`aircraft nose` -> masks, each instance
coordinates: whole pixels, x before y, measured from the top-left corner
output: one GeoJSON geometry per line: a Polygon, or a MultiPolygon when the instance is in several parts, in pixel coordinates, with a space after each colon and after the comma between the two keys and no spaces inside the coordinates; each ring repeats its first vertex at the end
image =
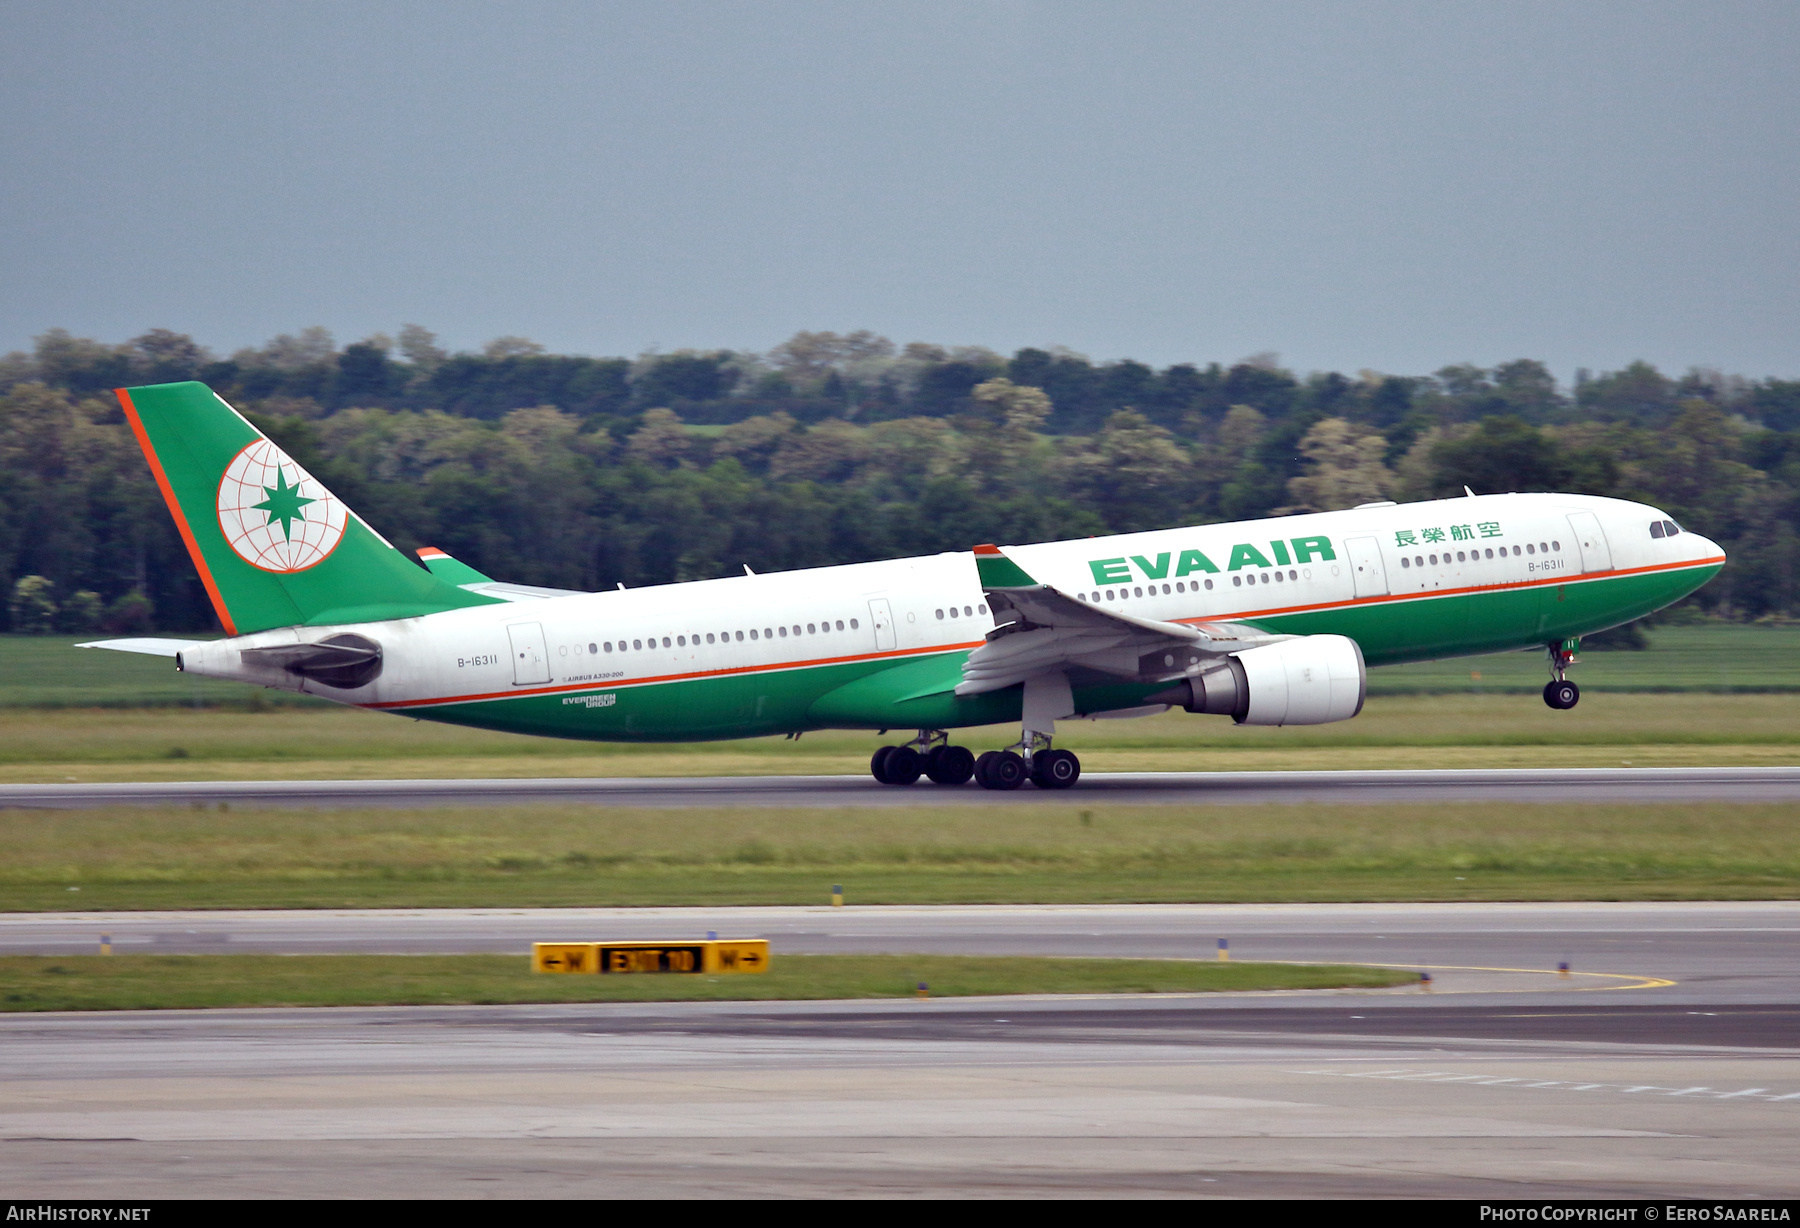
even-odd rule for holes
{"type": "Polygon", "coordinates": [[[1689,534],[1690,539],[1690,548],[1697,550],[1697,557],[1704,558],[1723,557],[1725,552],[1713,541],[1698,534],[1689,534]]]}

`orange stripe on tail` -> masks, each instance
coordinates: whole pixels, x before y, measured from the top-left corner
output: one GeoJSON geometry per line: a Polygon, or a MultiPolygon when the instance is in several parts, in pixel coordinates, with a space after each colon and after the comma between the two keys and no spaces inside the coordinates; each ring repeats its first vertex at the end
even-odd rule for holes
{"type": "Polygon", "coordinates": [[[192,559],[221,624],[228,635],[237,636],[237,631],[200,548],[127,390],[120,388],[115,390],[125,415],[147,460],[155,480],[172,515],[181,537],[192,559]]]}

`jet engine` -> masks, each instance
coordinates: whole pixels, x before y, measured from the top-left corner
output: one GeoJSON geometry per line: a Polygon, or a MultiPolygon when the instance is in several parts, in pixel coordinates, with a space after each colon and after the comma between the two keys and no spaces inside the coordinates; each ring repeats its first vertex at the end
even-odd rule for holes
{"type": "Polygon", "coordinates": [[[1366,693],[1366,670],[1359,646],[1347,636],[1320,634],[1283,640],[1226,656],[1214,668],[1148,697],[1146,702],[1175,704],[1191,712],[1230,715],[1239,724],[1264,725],[1319,724],[1348,719],[1360,713],[1366,693]]]}

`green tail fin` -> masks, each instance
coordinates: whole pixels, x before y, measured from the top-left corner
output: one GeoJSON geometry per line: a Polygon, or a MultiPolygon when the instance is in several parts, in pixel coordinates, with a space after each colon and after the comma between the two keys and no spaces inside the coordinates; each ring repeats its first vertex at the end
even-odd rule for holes
{"type": "Polygon", "coordinates": [[[377,621],[490,603],[495,599],[465,591],[408,559],[201,382],[186,382],[116,390],[120,401],[225,630],[234,635],[290,625],[377,621]]]}

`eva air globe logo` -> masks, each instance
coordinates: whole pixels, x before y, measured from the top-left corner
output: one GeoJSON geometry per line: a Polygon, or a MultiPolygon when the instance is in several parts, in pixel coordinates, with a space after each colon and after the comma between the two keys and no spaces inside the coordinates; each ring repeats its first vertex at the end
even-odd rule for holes
{"type": "Polygon", "coordinates": [[[218,490],[218,518],[225,540],[245,560],[261,570],[282,573],[298,572],[317,565],[330,555],[342,538],[348,517],[342,503],[276,445],[263,438],[243,449],[227,466],[218,490]]]}

